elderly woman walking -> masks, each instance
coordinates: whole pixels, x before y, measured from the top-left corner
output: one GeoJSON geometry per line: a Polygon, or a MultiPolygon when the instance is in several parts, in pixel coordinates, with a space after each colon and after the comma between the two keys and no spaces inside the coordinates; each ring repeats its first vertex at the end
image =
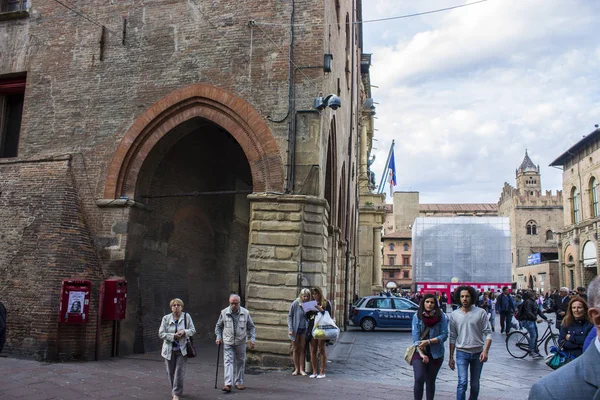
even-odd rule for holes
{"type": "Polygon", "coordinates": [[[184,381],[187,359],[186,343],[188,338],[194,335],[196,331],[191,317],[187,313],[183,313],[183,300],[176,298],[170,301],[171,313],[164,316],[159,329],[159,337],[163,340],[163,344],[161,354],[165,361],[166,368],[170,385],[172,390],[173,400],[179,400],[179,396],[183,394],[184,381]]]}
{"type": "Polygon", "coordinates": [[[291,304],[288,316],[288,336],[292,343],[292,355],[294,366],[294,370],[292,375],[300,375],[305,376],[307,375],[304,369],[305,347],[307,323],[302,303],[309,301],[311,293],[309,289],[306,288],[302,289],[298,298],[291,304]]]}

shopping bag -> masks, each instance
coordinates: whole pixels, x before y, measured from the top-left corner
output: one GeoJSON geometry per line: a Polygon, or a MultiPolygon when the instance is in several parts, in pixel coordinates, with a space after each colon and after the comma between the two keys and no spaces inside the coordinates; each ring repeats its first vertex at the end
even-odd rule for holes
{"type": "Polygon", "coordinates": [[[323,312],[325,313],[320,313],[315,317],[313,330],[312,333],[312,337],[316,339],[330,340],[333,341],[337,340],[340,331],[334,321],[331,317],[328,311],[323,312]]]}
{"type": "Polygon", "coordinates": [[[554,370],[555,370],[566,364],[571,361],[571,359],[568,354],[560,350],[553,346],[552,346],[549,353],[544,360],[547,365],[554,370]]]}
{"type": "Polygon", "coordinates": [[[406,362],[410,365],[412,365],[412,359],[416,350],[416,349],[415,345],[409,345],[405,351],[404,358],[406,362]]]}

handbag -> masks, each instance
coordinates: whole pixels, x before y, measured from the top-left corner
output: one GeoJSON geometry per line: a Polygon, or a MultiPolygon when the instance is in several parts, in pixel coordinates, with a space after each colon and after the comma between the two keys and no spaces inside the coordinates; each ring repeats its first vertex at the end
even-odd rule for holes
{"type": "Polygon", "coordinates": [[[555,370],[559,368],[573,360],[566,352],[562,351],[562,348],[558,349],[554,346],[552,346],[549,353],[546,357],[544,361],[549,367],[555,370]]]}
{"type": "MultiPolygon", "coordinates": [[[[406,362],[410,365],[412,365],[412,359],[416,350],[416,346],[413,344],[409,346],[408,346],[406,350],[405,351],[404,358],[406,362]]],[[[423,332],[419,340],[423,340],[429,333],[430,328],[426,326],[426,328],[423,332]]]]}
{"type": "MultiPolygon", "coordinates": [[[[197,353],[194,345],[192,337],[187,337],[186,340],[186,350],[187,356],[188,358],[192,358],[196,357],[197,353]]],[[[184,327],[187,331],[187,312],[186,315],[184,319],[184,327]]]]}
{"type": "Polygon", "coordinates": [[[329,340],[333,341],[337,340],[340,331],[334,321],[331,317],[328,311],[323,312],[325,313],[320,313],[316,316],[312,333],[312,337],[315,339],[329,340]]]}

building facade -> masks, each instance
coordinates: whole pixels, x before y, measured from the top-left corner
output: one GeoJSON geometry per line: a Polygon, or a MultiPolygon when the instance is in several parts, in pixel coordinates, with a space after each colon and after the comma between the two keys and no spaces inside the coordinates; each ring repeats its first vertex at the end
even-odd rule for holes
{"type": "Polygon", "coordinates": [[[383,258],[381,266],[382,274],[382,286],[386,289],[411,289],[412,279],[412,235],[411,231],[401,231],[399,232],[391,232],[382,236],[383,254],[383,258]]]}
{"type": "Polygon", "coordinates": [[[505,182],[498,204],[499,215],[505,216],[509,218],[511,230],[511,280],[515,289],[529,288],[545,291],[558,288],[558,261],[557,233],[561,228],[563,220],[563,202],[562,191],[558,190],[554,195],[551,191],[542,192],[540,168],[534,164],[526,151],[523,161],[516,170],[516,188],[505,182]]]}
{"type": "Polygon", "coordinates": [[[563,173],[563,192],[567,194],[564,200],[564,220],[558,236],[559,254],[559,278],[561,286],[566,286],[573,289],[579,286],[587,286],[598,274],[598,233],[600,217],[599,194],[598,184],[600,179],[600,129],[596,128],[552,162],[549,166],[562,167],[563,173]]]}
{"type": "Polygon", "coordinates": [[[44,360],[105,358],[109,355],[153,351],[161,347],[156,334],[161,316],[169,312],[169,299],[180,297],[202,337],[211,337],[219,310],[226,306],[229,293],[237,292],[257,323],[258,341],[252,360],[265,366],[289,363],[286,312],[302,286],[322,285],[340,322],[358,281],[359,168],[363,151],[368,151],[371,139],[363,115],[368,96],[363,82],[369,70],[362,56],[361,1],[249,1],[236,4],[208,1],[134,2],[99,2],[71,6],[46,0],[18,3],[15,9],[0,9],[0,136],[0,297],[9,310],[6,352],[12,355],[44,360]],[[57,319],[62,279],[91,281],[88,324],[60,324],[57,319]],[[128,284],[126,319],[103,324],[100,312],[100,286],[110,277],[125,278],[128,284]]]}

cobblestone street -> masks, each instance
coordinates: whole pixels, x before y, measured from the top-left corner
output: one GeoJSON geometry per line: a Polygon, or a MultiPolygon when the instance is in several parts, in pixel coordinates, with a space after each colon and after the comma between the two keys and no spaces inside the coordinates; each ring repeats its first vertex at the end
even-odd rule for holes
{"type": "MultiPolygon", "coordinates": [[[[189,361],[186,377],[186,399],[297,399],[305,397],[336,399],[412,399],[412,369],[403,360],[404,351],[410,342],[410,331],[382,330],[363,332],[351,326],[335,346],[328,347],[330,358],[326,379],[316,380],[290,375],[290,371],[249,372],[246,376],[247,389],[226,394],[220,391],[222,383],[222,360],[218,378],[218,389],[214,389],[216,349],[213,343],[199,343],[200,356],[189,361]]],[[[158,352],[97,362],[45,363],[0,357],[0,399],[6,399],[128,399],[170,399],[164,366],[158,352]]],[[[489,359],[483,370],[480,399],[525,399],[533,382],[552,371],[540,361],[518,360],[509,356],[504,345],[504,335],[495,332],[489,359]]],[[[444,363],[439,375],[436,399],[450,399],[455,397],[457,374],[444,363]]]]}

